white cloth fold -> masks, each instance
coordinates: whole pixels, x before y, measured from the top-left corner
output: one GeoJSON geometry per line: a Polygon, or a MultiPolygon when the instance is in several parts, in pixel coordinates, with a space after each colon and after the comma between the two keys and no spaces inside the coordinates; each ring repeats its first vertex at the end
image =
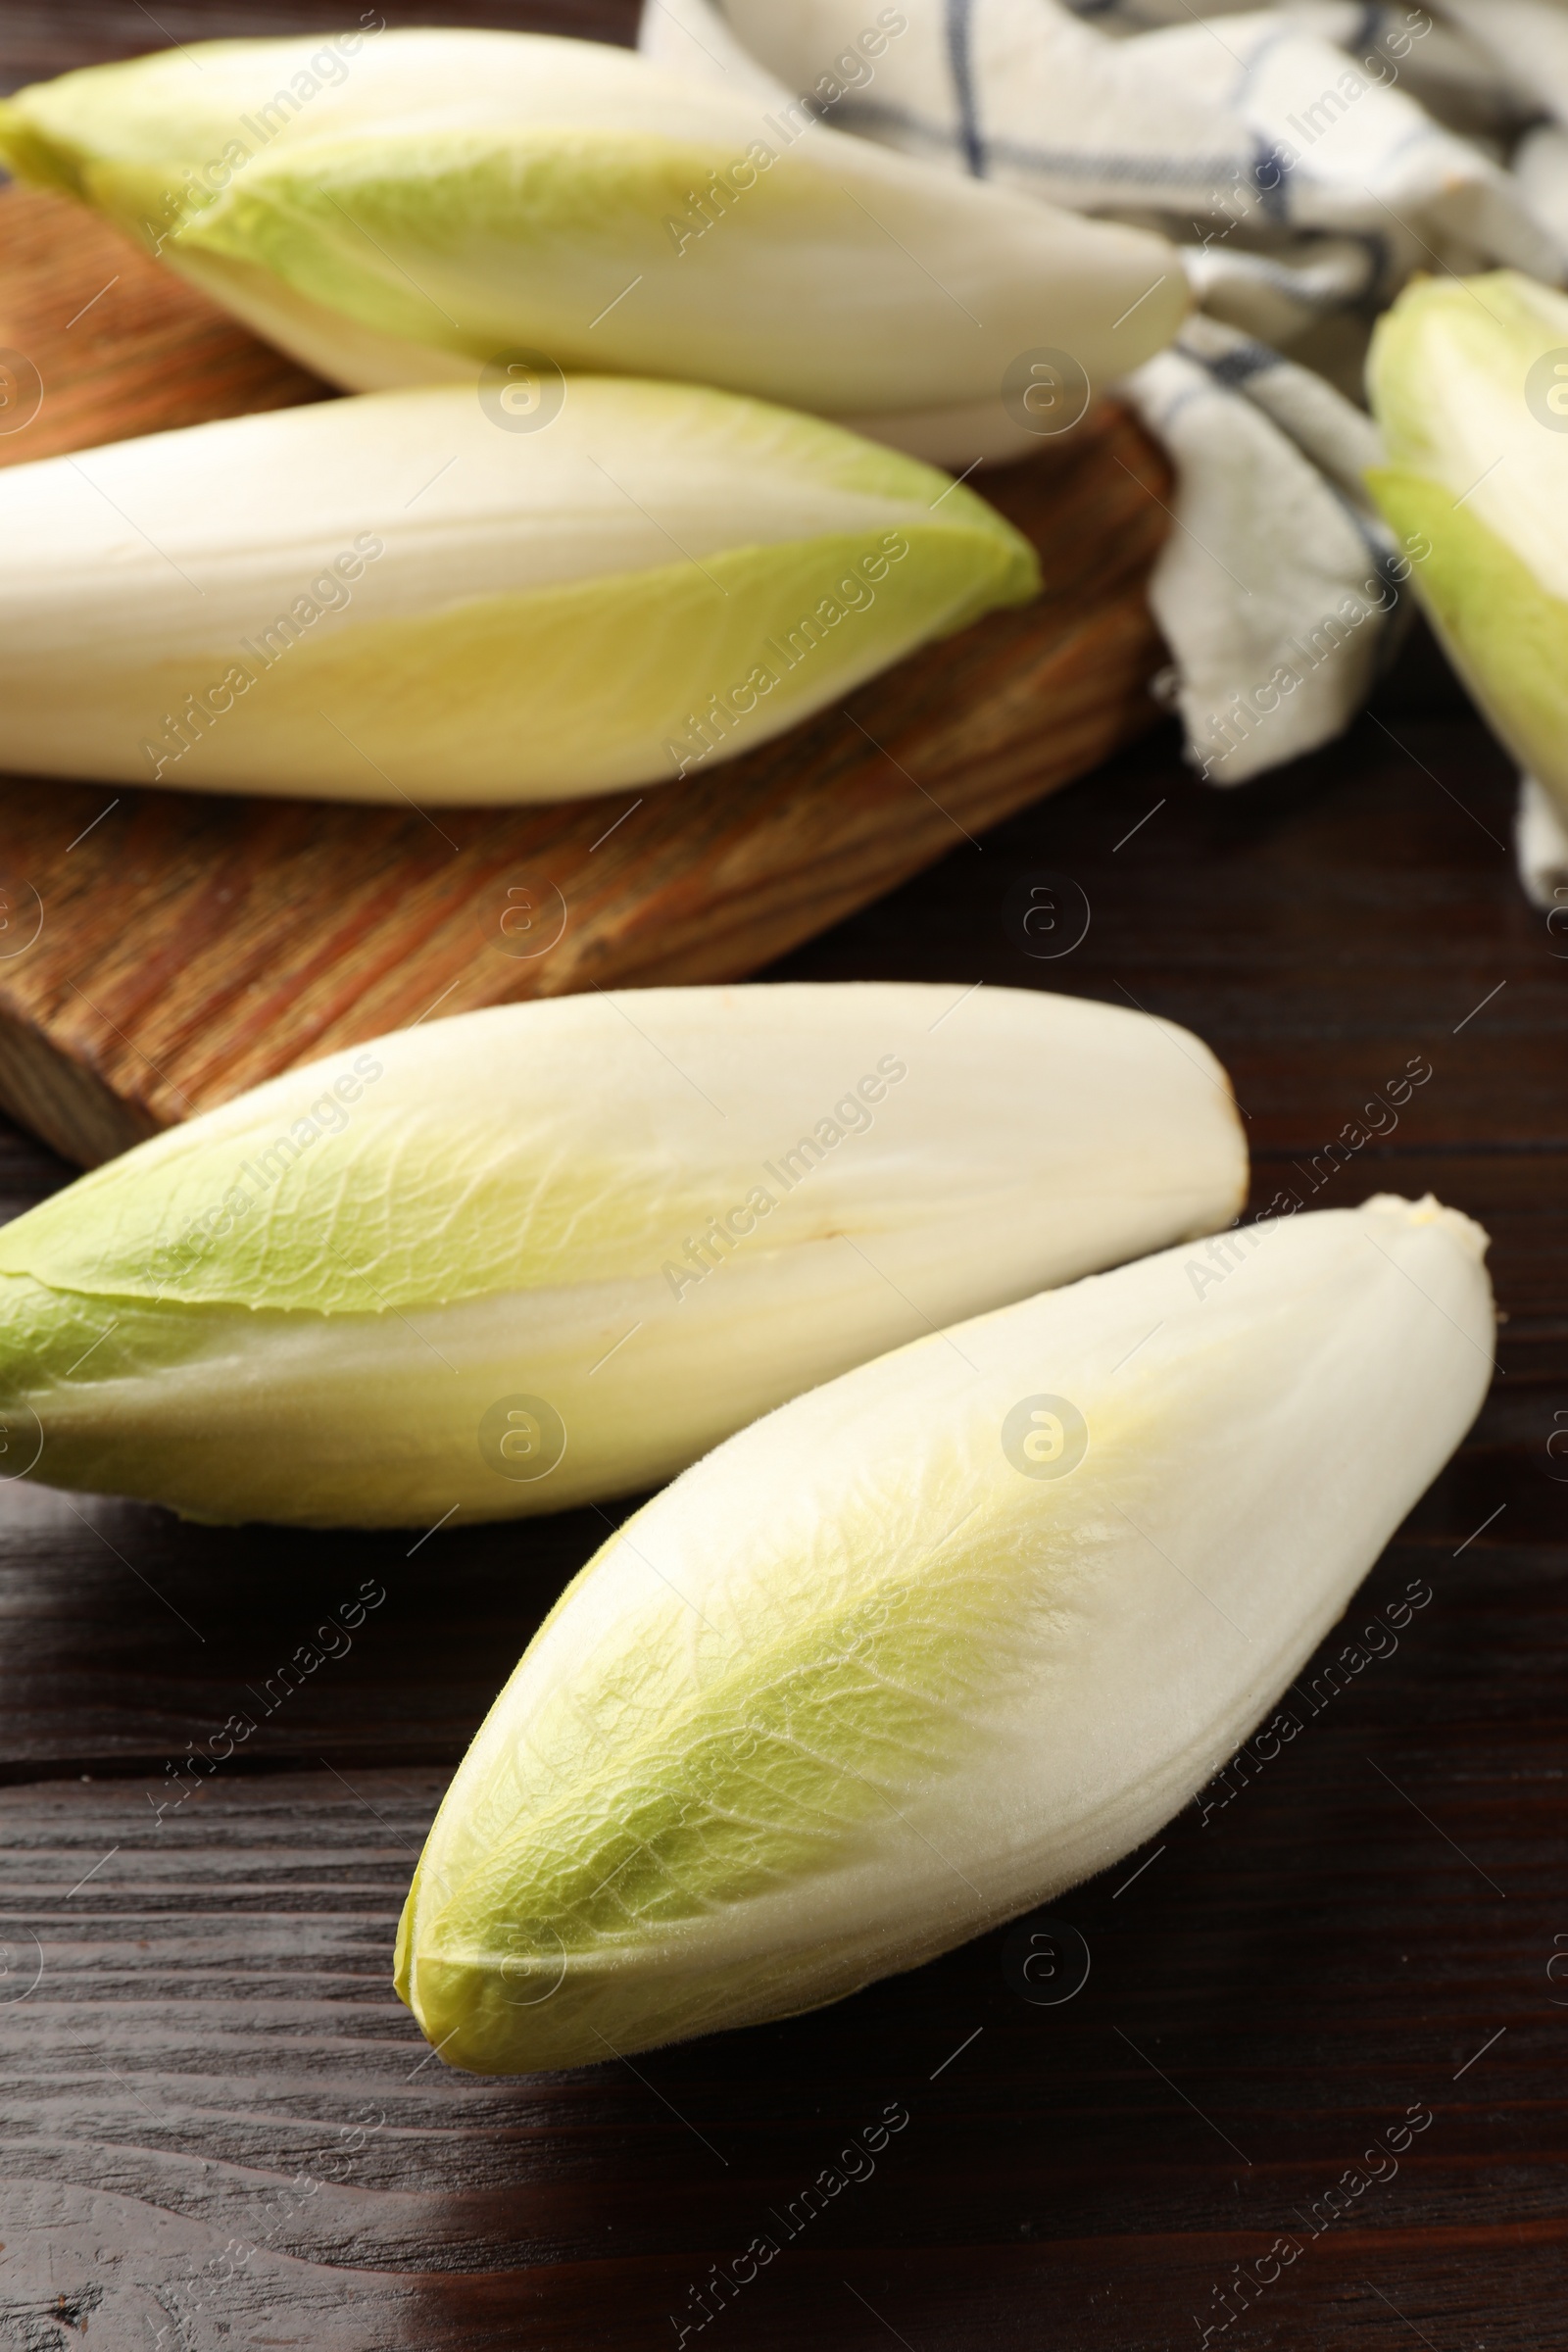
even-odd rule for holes
{"type": "Polygon", "coordinates": [[[1463,28],[1474,44],[1495,61],[1517,105],[1528,117],[1550,111],[1560,120],[1568,119],[1568,7],[1563,0],[1442,0],[1443,13],[1463,28]]]}
{"type": "Polygon", "coordinates": [[[1360,477],[1379,453],[1376,428],[1319,378],[1217,319],[1192,318],[1174,345],[1129,377],[1123,389],[1177,464],[1176,527],[1151,579],[1151,606],[1177,659],[1173,698],[1184,721],[1190,756],[1208,782],[1236,784],[1320,745],[1342,730],[1379,665],[1390,619],[1403,605],[1399,550],[1367,504],[1360,477]],[[1259,541],[1253,523],[1260,509],[1280,538],[1274,550],[1259,541]]]}
{"type": "Polygon", "coordinates": [[[1568,132],[1554,123],[1543,123],[1528,133],[1515,153],[1514,170],[1537,214],[1554,236],[1562,264],[1568,267],[1568,132]]]}
{"type": "Polygon", "coordinates": [[[1190,760],[1213,782],[1234,783],[1329,741],[1353,717],[1387,650],[1409,564],[1372,514],[1360,478],[1379,454],[1375,429],[1356,403],[1370,325],[1414,271],[1514,267],[1556,283],[1568,259],[1568,138],[1537,127],[1516,173],[1511,151],[1546,106],[1568,121],[1568,0],[1443,0],[1445,24],[1416,7],[1346,0],[1286,0],[1274,7],[1212,0],[1203,17],[1183,0],[646,0],[640,46],[665,68],[768,97],[805,100],[821,119],[948,170],[990,177],[1062,206],[1158,226],[1179,246],[1202,314],[1123,388],[1177,464],[1176,528],[1155,569],[1151,597],[1172,651],[1190,760]]]}
{"type": "Polygon", "coordinates": [[[1312,281],[1314,258],[1304,241],[1320,236],[1355,243],[1364,257],[1357,281],[1332,271],[1308,312],[1357,299],[1381,309],[1415,267],[1471,269],[1498,262],[1547,275],[1557,269],[1555,245],[1511,176],[1474,143],[1454,137],[1403,89],[1423,12],[1331,0],[1286,9],[1254,8],[1116,40],[1054,0],[913,0],[875,12],[867,0],[647,0],[640,40],[645,52],[672,70],[753,87],[760,68],[771,97],[788,90],[835,124],[950,169],[1015,186],[1071,209],[1150,220],[1175,238],[1261,253],[1312,281]]]}

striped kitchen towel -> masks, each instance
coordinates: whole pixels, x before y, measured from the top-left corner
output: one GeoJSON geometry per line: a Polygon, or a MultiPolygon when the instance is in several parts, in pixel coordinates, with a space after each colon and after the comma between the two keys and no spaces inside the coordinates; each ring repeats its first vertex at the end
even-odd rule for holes
{"type": "MultiPolygon", "coordinates": [[[[1186,725],[1188,758],[1211,782],[1235,783],[1333,739],[1357,711],[1410,602],[1402,588],[1422,551],[1397,547],[1368,508],[1360,475],[1378,457],[1376,431],[1358,404],[1370,325],[1413,272],[1509,266],[1560,282],[1568,250],[1568,136],[1540,120],[1550,109],[1568,121],[1568,0],[1446,0],[1440,17],[1419,6],[1295,0],[1259,9],[1213,0],[1201,18],[1183,0],[646,0],[640,46],[661,65],[774,103],[803,100],[819,122],[889,144],[940,168],[995,179],[1062,206],[1158,227],[1178,245],[1200,308],[1175,344],[1119,387],[1176,461],[1175,527],[1155,571],[1151,596],[1174,657],[1169,693],[1186,725]]],[[[1539,848],[1547,814],[1531,803],[1529,838],[1539,848]]]]}

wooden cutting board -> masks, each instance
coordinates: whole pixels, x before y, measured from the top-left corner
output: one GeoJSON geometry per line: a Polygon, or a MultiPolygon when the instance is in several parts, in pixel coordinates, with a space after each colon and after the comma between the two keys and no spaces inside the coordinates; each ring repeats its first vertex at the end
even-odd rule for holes
{"type": "MultiPolygon", "coordinates": [[[[1147,573],[1168,528],[1169,467],[1130,416],[1107,403],[1025,463],[985,475],[984,491],[1040,548],[1046,595],[928,649],[775,742],[676,784],[528,810],[382,808],[197,795],[20,777],[0,780],[0,1102],[70,1157],[87,1165],[295,1063],[425,1017],[586,987],[744,977],[1028,803],[1089,769],[1158,715],[1148,686],[1165,657],[1145,603],[1147,573]]],[[[63,199],[16,187],[0,190],[0,463],[17,463],[176,425],[328,396],[326,388],[238,327],[86,212],[63,199]]]]}

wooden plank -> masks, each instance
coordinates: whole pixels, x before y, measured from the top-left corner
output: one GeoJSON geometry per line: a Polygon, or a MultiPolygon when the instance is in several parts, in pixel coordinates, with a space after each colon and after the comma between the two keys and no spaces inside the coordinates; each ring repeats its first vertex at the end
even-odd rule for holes
{"type": "Polygon", "coordinates": [[[1276,2341],[1407,2341],[1368,2278],[1446,2341],[1484,2296],[1489,2345],[1547,2342],[1568,2230],[1543,2115],[1560,2097],[1559,2024],[1549,2005],[1562,1804],[1553,1770],[1565,1645],[1558,1553],[1484,1541],[1451,1565],[1458,1522],[1436,1544],[1396,1546],[1353,1612],[1356,1630],[1416,1584],[1437,1592],[1396,1650],[1339,1691],[1323,1676],[1349,1624],[1303,1676],[1298,1740],[1211,1788],[1144,1854],[1052,1907],[1090,1946],[1090,1982],[1059,2009],[1022,2001],[1005,1979],[1001,1934],[817,2016],[608,2066],[511,2082],[453,2076],[428,2054],[387,1982],[396,1912],[444,1775],[344,1764],[297,1777],[217,1771],[180,1801],[168,1776],[40,1784],[0,1794],[0,2233],[10,2250],[0,2313],[43,2319],[54,2295],[127,2347],[137,2321],[174,2344],[279,2343],[466,2352],[527,2328],[561,2348],[660,2340],[702,2282],[762,2233],[779,2249],[724,2321],[748,2346],[866,2345],[872,2335],[845,2278],[913,2346],[1037,2345],[1040,2297],[1075,2347],[1158,2346],[1212,2311],[1212,2288],[1287,2234],[1300,2254],[1262,2308],[1276,2341]],[[890,2104],[908,2118],[879,2163],[807,2227],[794,2202],[890,2104]],[[1313,2231],[1311,2210],[1413,2105],[1430,2119],[1407,2161],[1313,2231]]]}
{"type": "MultiPolygon", "coordinates": [[[[1166,462],[1127,413],[1108,404],[1028,463],[987,476],[987,492],[1040,548],[1048,591],[1034,607],[993,616],[910,660],[773,743],[648,793],[515,811],[358,808],[17,780],[0,786],[0,1101],[67,1154],[88,1163],[294,1063],[427,1015],[592,986],[738,978],[836,920],[988,825],[1093,765],[1158,715],[1147,686],[1163,659],[1143,587],[1168,525],[1166,462]]],[[[26,355],[44,389],[36,417],[0,441],[1,463],[323,392],[77,207],[34,190],[0,193],[0,343],[26,355]]]]}

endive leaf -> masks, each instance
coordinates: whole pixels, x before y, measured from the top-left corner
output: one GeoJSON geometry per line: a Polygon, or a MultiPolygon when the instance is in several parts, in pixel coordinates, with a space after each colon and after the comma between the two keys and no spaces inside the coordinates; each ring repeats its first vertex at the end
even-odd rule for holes
{"type": "Polygon", "coordinates": [[[958,449],[925,451],[969,463],[962,413],[984,407],[1016,448],[1033,440],[1005,415],[1000,389],[1009,365],[1044,346],[1065,348],[1096,386],[1139,364],[1170,337],[1189,304],[1173,249],[1149,233],[1071,216],[978,181],[962,181],[816,123],[800,105],[770,116],[758,101],[672,78],[627,51],[521,33],[381,31],[323,69],[302,40],[208,44],[66,75],[0,104],[0,148],[18,172],[64,185],[103,210],[254,324],[337,382],[362,390],[466,373],[513,346],[539,347],[562,368],[696,378],[851,419],[960,414],[958,449]]]}
{"type": "Polygon", "coordinates": [[[810,2007],[932,1955],[1117,1860],[1188,1799],[1289,1684],[1475,1415],[1491,1373],[1493,1311],[1480,1230],[1452,1211],[1380,1197],[1358,1211],[1306,1215],[1161,1255],[922,1339],[801,1397],[732,1439],[632,1517],[568,1588],[502,1693],[454,1781],[420,1860],[399,1936],[398,1988],[449,2064],[497,2073],[568,2065],[810,2007]]]}
{"type": "Polygon", "coordinates": [[[1454,663],[1504,743],[1568,812],[1568,297],[1510,270],[1468,281],[1420,280],[1378,324],[1369,361],[1368,387],[1387,446],[1389,465],[1367,477],[1382,512],[1419,554],[1411,578],[1454,663]]]}
{"type": "Polygon", "coordinates": [[[818,420],[697,386],[573,377],[538,430],[515,431],[459,387],[377,395],[225,420],[0,471],[0,760],[19,769],[167,786],[399,802],[527,802],[667,780],[774,735],[920,645],[1039,588],[1037,559],[1023,537],[961,483],[818,420]]]}
{"type": "Polygon", "coordinates": [[[871,985],[651,991],[537,1002],[433,1022],[279,1079],[128,1152],[0,1231],[0,1407],[33,1415],[43,1435],[36,1474],[55,1485],[143,1494],[210,1519],[403,1525],[551,1509],[654,1483],[780,1399],[936,1324],[1226,1221],[1246,1190],[1246,1151],[1223,1072],[1201,1045],[1171,1025],[1112,1006],[1021,992],[871,985]]]}

